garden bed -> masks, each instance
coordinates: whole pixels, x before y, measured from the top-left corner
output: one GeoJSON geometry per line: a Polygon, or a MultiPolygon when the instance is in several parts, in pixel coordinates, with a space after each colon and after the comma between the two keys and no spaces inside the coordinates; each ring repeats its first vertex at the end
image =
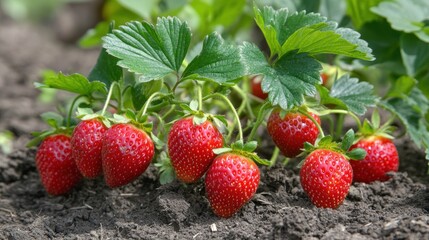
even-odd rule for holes
{"type": "Polygon", "coordinates": [[[45,129],[44,125],[39,118],[40,113],[51,110],[52,106],[37,102],[38,92],[31,84],[38,80],[41,69],[61,70],[66,73],[79,72],[87,74],[97,57],[98,51],[85,51],[56,42],[46,29],[2,21],[0,28],[0,130],[11,130],[16,136],[14,143],[15,151],[9,155],[0,155],[0,239],[40,239],[53,238],[76,239],[196,239],[218,238],[237,239],[267,239],[296,238],[351,239],[393,238],[429,239],[429,193],[427,189],[426,163],[423,152],[415,148],[409,140],[401,139],[396,141],[401,161],[399,173],[392,174],[392,179],[384,183],[378,182],[371,184],[353,184],[345,201],[337,210],[319,209],[313,206],[299,184],[298,170],[294,161],[286,168],[278,164],[270,169],[263,167],[261,181],[256,195],[240,212],[230,219],[217,218],[212,212],[205,197],[204,184],[185,185],[175,182],[162,186],[158,183],[156,170],[153,166],[133,183],[117,189],[109,189],[101,179],[84,181],[68,195],[59,197],[48,196],[42,186],[34,162],[35,149],[25,149],[25,144],[30,138],[30,131],[45,129]]]}

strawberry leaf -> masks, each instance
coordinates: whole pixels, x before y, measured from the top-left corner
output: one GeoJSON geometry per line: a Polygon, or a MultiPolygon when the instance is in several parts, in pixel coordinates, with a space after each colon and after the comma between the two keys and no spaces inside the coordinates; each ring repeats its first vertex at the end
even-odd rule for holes
{"type": "Polygon", "coordinates": [[[164,148],[165,144],[163,141],[159,139],[156,135],[151,132],[150,131],[151,138],[155,144],[155,148],[158,150],[162,150],[164,148]]]}
{"type": "Polygon", "coordinates": [[[429,46],[428,42],[424,42],[419,40],[418,38],[411,34],[402,34],[400,40],[401,52],[402,60],[406,69],[408,75],[414,77],[419,75],[425,71],[429,68],[429,46]]]}
{"type": "Polygon", "coordinates": [[[63,90],[74,93],[82,95],[90,95],[95,92],[107,93],[106,85],[103,83],[98,81],[94,81],[90,82],[85,76],[76,73],[71,75],[64,75],[61,73],[57,74],[51,71],[44,72],[44,79],[43,83],[35,83],[36,88],[51,88],[63,90]]]}
{"type": "Polygon", "coordinates": [[[366,82],[361,82],[356,78],[350,78],[349,75],[343,75],[341,78],[335,81],[329,93],[327,93],[327,89],[322,87],[318,87],[319,92],[321,95],[321,103],[325,105],[327,104],[336,105],[340,108],[344,109],[349,110],[356,114],[361,115],[365,113],[367,108],[375,105],[377,98],[373,93],[373,86],[366,82]]]}
{"type": "Polygon", "coordinates": [[[313,56],[320,54],[337,54],[367,60],[372,60],[374,59],[366,42],[360,39],[360,34],[351,29],[345,28],[337,28],[336,22],[328,22],[327,19],[319,14],[309,13],[308,14],[304,11],[295,13],[289,16],[286,9],[275,10],[270,7],[265,7],[261,10],[255,8],[256,22],[264,35],[271,52],[270,59],[274,56],[280,58],[284,55],[290,52],[303,53],[313,56]]]}
{"type": "Polygon", "coordinates": [[[308,95],[312,96],[316,93],[316,89],[315,85],[320,82],[320,77],[319,72],[322,68],[319,62],[304,53],[298,54],[291,53],[283,56],[276,64],[273,68],[263,74],[264,76],[261,85],[264,92],[268,93],[269,99],[273,106],[278,105],[283,109],[287,110],[302,104],[304,100],[304,95],[308,95]]]}
{"type": "Polygon", "coordinates": [[[130,22],[109,34],[103,38],[103,47],[106,48],[108,53],[120,59],[118,65],[138,74],[141,74],[140,81],[150,81],[156,79],[162,78],[171,73],[178,73],[189,47],[191,35],[190,30],[187,24],[182,22],[177,18],[159,18],[155,26],[146,22],[130,22]]]}
{"type": "Polygon", "coordinates": [[[424,146],[426,141],[429,143],[428,139],[429,139],[428,123],[426,121],[424,116],[426,115],[429,109],[429,101],[422,93],[419,89],[415,88],[410,92],[410,95],[402,98],[393,98],[382,101],[378,104],[382,107],[395,114],[405,127],[408,134],[415,144],[419,147],[424,146]]]}
{"type": "Polygon", "coordinates": [[[425,42],[429,42],[429,28],[425,22],[429,13],[429,2],[420,0],[394,0],[392,1],[385,1],[381,2],[378,6],[371,8],[373,12],[381,16],[386,18],[391,25],[393,29],[404,32],[409,33],[413,33],[421,40],[425,42]]]}
{"type": "Polygon", "coordinates": [[[182,74],[182,78],[185,79],[210,80],[222,85],[225,84],[230,84],[232,80],[236,80],[244,75],[244,71],[239,52],[239,48],[231,44],[224,41],[220,35],[216,33],[212,33],[205,38],[203,44],[201,52],[192,60],[182,74]]]}

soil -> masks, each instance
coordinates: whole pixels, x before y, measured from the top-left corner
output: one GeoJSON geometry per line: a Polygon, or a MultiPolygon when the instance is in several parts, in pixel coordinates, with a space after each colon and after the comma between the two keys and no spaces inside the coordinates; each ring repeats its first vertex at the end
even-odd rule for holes
{"type": "MultiPolygon", "coordinates": [[[[429,200],[427,166],[423,152],[406,139],[396,141],[401,161],[400,169],[388,182],[377,182],[370,184],[354,183],[344,203],[337,209],[318,209],[312,205],[300,186],[296,161],[284,168],[280,163],[270,169],[262,168],[261,182],[256,195],[239,213],[229,219],[218,218],[211,211],[204,193],[204,186],[201,182],[193,185],[184,185],[177,182],[161,186],[158,182],[156,171],[152,165],[144,174],[131,184],[117,189],[109,189],[101,179],[83,181],[69,195],[57,197],[47,195],[42,186],[34,164],[35,149],[26,149],[25,144],[31,137],[30,132],[46,128],[38,114],[53,109],[53,104],[45,104],[38,100],[39,91],[34,89],[33,82],[40,80],[41,69],[61,70],[66,73],[78,72],[87,74],[97,58],[98,50],[83,50],[71,45],[65,45],[55,40],[54,35],[46,28],[14,23],[3,19],[0,24],[0,131],[9,130],[15,135],[14,150],[10,155],[0,154],[0,239],[429,239],[429,200]]],[[[65,98],[60,96],[57,101],[65,98]]]]}

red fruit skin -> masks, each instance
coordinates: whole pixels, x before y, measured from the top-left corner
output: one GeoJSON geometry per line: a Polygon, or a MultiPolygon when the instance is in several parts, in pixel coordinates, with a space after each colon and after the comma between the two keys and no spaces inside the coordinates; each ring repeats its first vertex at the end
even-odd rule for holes
{"type": "Polygon", "coordinates": [[[260,178],[260,171],[257,165],[251,160],[243,156],[233,153],[226,153],[216,157],[206,174],[205,185],[206,193],[212,209],[217,216],[225,218],[229,218],[241,209],[241,207],[251,199],[255,193],[259,184],[260,178]]]}
{"type": "Polygon", "coordinates": [[[345,157],[339,153],[324,149],[318,149],[308,155],[300,171],[300,179],[302,187],[307,194],[314,205],[320,208],[337,208],[344,200],[348,193],[353,177],[352,167],[345,157]]]}
{"type": "MultiPolygon", "coordinates": [[[[294,113],[290,112],[285,115],[284,119],[280,119],[280,110],[274,110],[271,114],[268,120],[267,125],[268,132],[276,145],[280,150],[284,156],[291,158],[295,157],[302,152],[302,148],[304,147],[304,143],[308,142],[312,144],[316,141],[319,131],[317,127],[310,119],[303,115],[299,113],[294,113]]],[[[320,125],[320,117],[312,113],[308,113],[317,121],[320,125]]]]}
{"type": "Polygon", "coordinates": [[[320,76],[322,81],[322,85],[326,86],[327,83],[329,79],[329,75],[325,73],[321,73],[320,76]]]}
{"type": "Polygon", "coordinates": [[[90,179],[95,178],[101,175],[102,171],[102,159],[101,155],[103,134],[107,131],[107,127],[99,120],[95,119],[88,119],[90,120],[85,120],[79,123],[74,130],[71,139],[72,156],[76,163],[77,167],[83,176],[90,179]]]}
{"type": "Polygon", "coordinates": [[[256,76],[251,79],[251,90],[253,95],[259,98],[264,100],[268,97],[268,93],[264,93],[262,90],[261,84],[261,80],[262,80],[260,76],[256,76]]]}
{"type": "Polygon", "coordinates": [[[350,163],[353,169],[353,181],[358,182],[370,183],[376,181],[385,181],[389,179],[389,176],[386,175],[387,172],[397,172],[399,165],[399,158],[397,150],[394,144],[390,139],[379,136],[372,136],[360,140],[349,149],[359,148],[363,148],[367,153],[366,157],[362,160],[358,161],[351,160],[350,163]]]}
{"type": "Polygon", "coordinates": [[[43,185],[47,193],[53,195],[62,195],[68,192],[79,182],[82,177],[71,155],[71,150],[70,137],[62,134],[47,136],[38,148],[35,159],[37,168],[43,185]]]}
{"type": "Polygon", "coordinates": [[[148,167],[154,155],[154,144],[148,135],[142,130],[130,124],[121,124],[123,123],[114,125],[105,132],[102,144],[102,167],[106,184],[111,188],[113,188],[125,185],[131,182],[141,175],[148,167]]]}
{"type": "Polygon", "coordinates": [[[168,136],[168,149],[170,158],[178,179],[185,183],[192,183],[197,181],[202,177],[209,167],[216,155],[212,150],[223,146],[223,139],[222,135],[216,127],[210,121],[206,121],[198,126],[193,123],[193,116],[176,121],[173,125],[168,136]]]}

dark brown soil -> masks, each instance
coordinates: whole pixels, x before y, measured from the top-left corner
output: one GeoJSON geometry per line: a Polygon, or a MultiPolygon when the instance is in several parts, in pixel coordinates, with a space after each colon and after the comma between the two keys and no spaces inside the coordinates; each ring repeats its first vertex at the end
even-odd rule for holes
{"type": "Polygon", "coordinates": [[[407,140],[397,140],[401,161],[400,172],[392,175],[392,179],[384,183],[378,182],[371,184],[353,184],[344,203],[336,210],[316,208],[312,205],[299,184],[298,170],[292,164],[285,168],[278,164],[271,169],[262,168],[262,178],[257,194],[238,214],[229,219],[221,219],[213,215],[204,194],[204,185],[200,183],[186,186],[176,182],[162,186],[158,183],[156,170],[152,167],[132,184],[114,190],[107,188],[102,179],[84,181],[68,195],[59,197],[48,196],[41,185],[34,163],[35,150],[23,147],[33,131],[45,128],[38,116],[42,111],[53,110],[53,106],[38,102],[38,90],[34,89],[33,82],[39,80],[40,70],[48,68],[68,73],[80,72],[86,75],[97,57],[97,51],[81,50],[56,42],[46,29],[27,25],[20,25],[7,21],[0,23],[0,131],[8,130],[15,133],[14,152],[9,155],[0,154],[0,239],[215,239],[429,239],[429,196],[426,173],[427,167],[423,152],[417,149],[407,140]]]}

